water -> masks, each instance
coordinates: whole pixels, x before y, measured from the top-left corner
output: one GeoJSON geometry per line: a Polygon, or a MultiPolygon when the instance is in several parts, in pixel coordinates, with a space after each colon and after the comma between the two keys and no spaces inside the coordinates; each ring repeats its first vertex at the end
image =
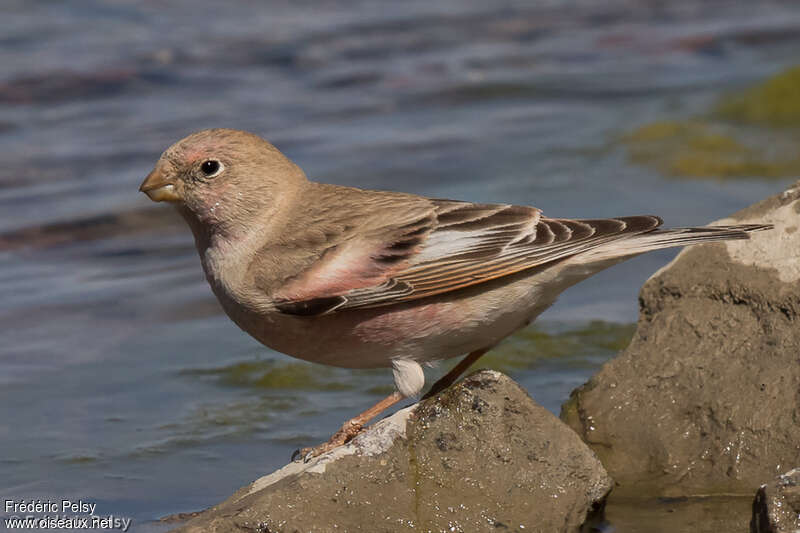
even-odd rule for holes
{"type": "MultiPolygon", "coordinates": [[[[792,2],[743,3],[734,1],[653,3],[616,0],[604,3],[553,1],[530,7],[526,3],[426,2],[381,3],[328,1],[272,2],[268,10],[250,2],[40,2],[9,0],[0,23],[0,347],[0,494],[1,498],[82,499],[98,503],[98,513],[133,517],[136,528],[167,514],[204,508],[230,495],[237,488],[285,463],[295,448],[324,440],[340,423],[392,389],[389,371],[355,372],[300,363],[259,346],[223,316],[204,281],[188,229],[168,207],[152,204],[135,190],[165,147],[193,130],[221,126],[261,132],[317,180],[362,187],[396,189],[437,197],[537,205],[550,215],[596,217],[654,212],[673,225],[704,224],[778,191],[788,180],[691,181],[670,179],[653,170],[632,165],[615,138],[648,121],[701,114],[718,95],[762,79],[797,60],[800,11],[792,2]]],[[[636,294],[643,281],[674,254],[660,251],[620,265],[567,292],[535,327],[514,337],[484,363],[509,372],[554,413],[571,391],[625,344],[637,315],[636,294]]]]}

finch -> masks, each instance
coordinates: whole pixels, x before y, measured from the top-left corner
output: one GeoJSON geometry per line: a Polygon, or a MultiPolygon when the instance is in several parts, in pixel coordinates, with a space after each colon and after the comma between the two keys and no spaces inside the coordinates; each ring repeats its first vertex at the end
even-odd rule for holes
{"type": "Polygon", "coordinates": [[[270,348],[307,361],[348,368],[391,367],[397,392],[348,422],[324,445],[304,450],[303,457],[315,456],[349,440],[365,422],[400,399],[418,395],[425,383],[422,364],[469,354],[438,386],[447,386],[474,360],[505,337],[530,323],[570,286],[618,262],[654,249],[733,239],[748,239],[748,233],[769,228],[768,224],[660,229],[661,219],[651,215],[598,219],[548,218],[536,207],[432,199],[406,193],[368,190],[310,182],[301,169],[268,142],[253,133],[227,129],[209,129],[192,134],[166,149],[139,189],[153,201],[173,203],[191,228],[206,278],[226,313],[239,327],[270,348]]]}

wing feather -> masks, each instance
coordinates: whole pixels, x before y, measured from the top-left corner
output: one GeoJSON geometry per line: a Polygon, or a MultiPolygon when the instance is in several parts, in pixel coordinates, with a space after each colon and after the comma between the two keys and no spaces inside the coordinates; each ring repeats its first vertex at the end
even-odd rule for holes
{"type": "MultiPolygon", "coordinates": [[[[276,306],[283,312],[301,315],[313,315],[406,302],[453,291],[513,274],[589,250],[613,240],[654,230],[662,223],[656,216],[641,216],[591,220],[556,219],[543,217],[537,208],[499,204],[478,204],[445,200],[431,200],[433,211],[401,226],[378,228],[368,232],[366,237],[355,228],[351,237],[340,237],[334,251],[327,251],[324,255],[339,259],[337,269],[343,264],[355,264],[351,273],[356,282],[321,288],[315,294],[286,290],[301,298],[276,298],[276,306]],[[363,270],[369,270],[370,276],[361,275],[363,270]]],[[[316,278],[325,276],[326,265],[316,264],[309,269],[316,278]]]]}

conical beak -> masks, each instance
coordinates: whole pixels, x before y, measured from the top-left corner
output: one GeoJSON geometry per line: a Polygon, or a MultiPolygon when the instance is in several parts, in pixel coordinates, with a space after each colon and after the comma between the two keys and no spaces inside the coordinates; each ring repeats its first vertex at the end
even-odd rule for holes
{"type": "Polygon", "coordinates": [[[181,200],[177,193],[174,183],[170,179],[165,179],[158,169],[154,169],[145,179],[139,188],[140,192],[145,193],[152,201],[161,202],[159,201],[176,202],[181,200]]]}

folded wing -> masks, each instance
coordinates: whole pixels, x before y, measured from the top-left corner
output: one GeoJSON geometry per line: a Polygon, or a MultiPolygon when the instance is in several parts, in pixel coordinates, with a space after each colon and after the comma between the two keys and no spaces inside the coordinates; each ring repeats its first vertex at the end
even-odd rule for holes
{"type": "MultiPolygon", "coordinates": [[[[368,229],[355,228],[324,252],[312,266],[275,294],[275,304],[282,312],[299,315],[314,315],[401,303],[453,291],[506,276],[590,250],[610,242],[653,231],[662,223],[658,217],[648,215],[594,220],[555,219],[544,217],[537,208],[499,204],[477,204],[444,200],[431,200],[431,210],[399,226],[389,224],[368,229]]],[[[391,212],[384,219],[392,221],[391,212]]]]}

